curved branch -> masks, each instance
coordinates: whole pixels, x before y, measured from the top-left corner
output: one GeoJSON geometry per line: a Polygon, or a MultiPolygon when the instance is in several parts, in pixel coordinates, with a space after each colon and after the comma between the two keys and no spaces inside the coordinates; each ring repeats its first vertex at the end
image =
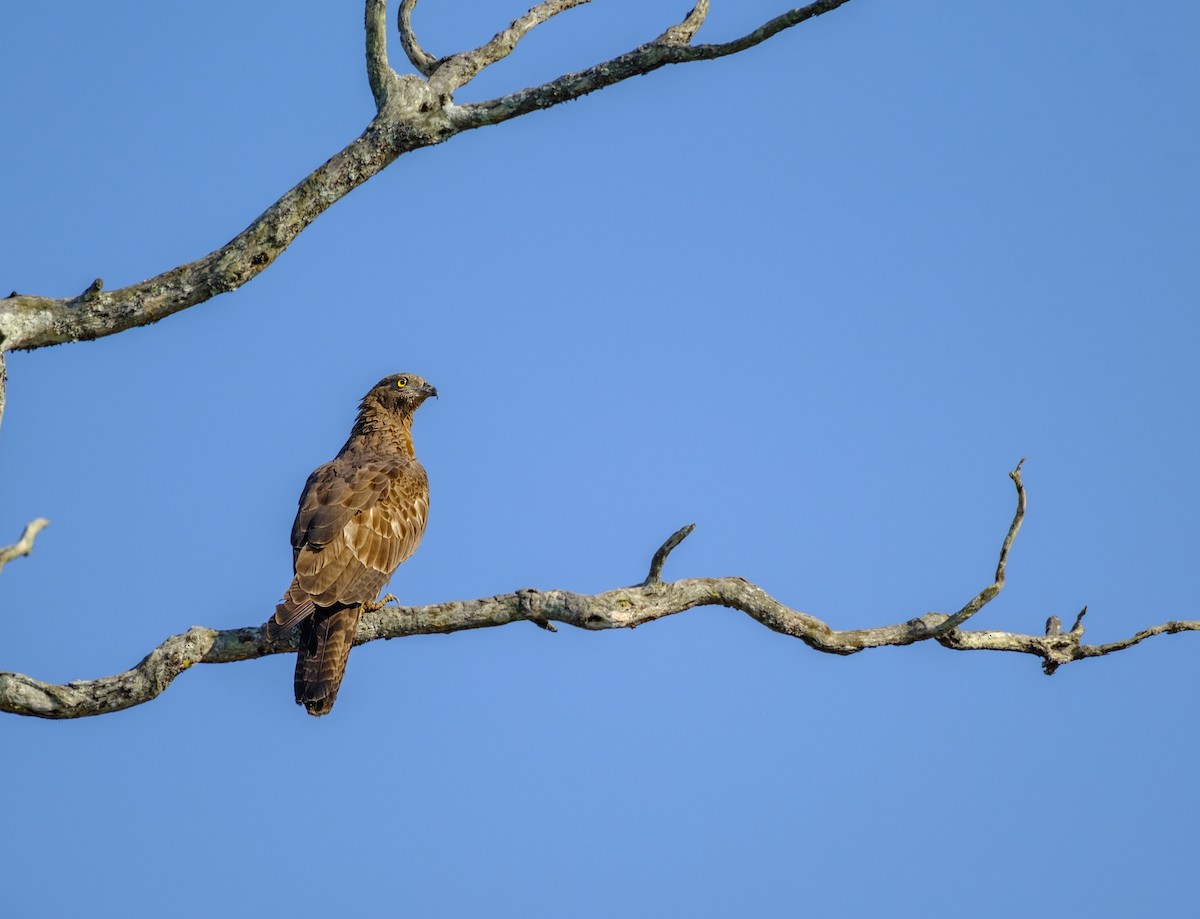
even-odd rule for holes
{"type": "MultiPolygon", "coordinates": [[[[987,604],[1003,588],[1003,566],[1026,507],[1018,469],[1011,474],[1019,491],[1018,508],[1003,544],[997,580],[955,615],[931,612],[903,623],[863,629],[835,630],[818,618],[786,606],[755,585],[737,577],[693,578],[663,584],[658,578],[668,555],[691,531],[690,525],[674,533],[655,554],[649,575],[644,583],[594,595],[528,589],[486,598],[410,608],[387,606],[363,614],[355,644],[420,634],[447,633],[528,621],[553,631],[550,623],[557,622],[588,630],[632,628],[700,606],[721,606],[741,611],[771,630],[798,639],[816,651],[848,656],[868,648],[908,645],[932,639],[948,649],[1021,652],[1042,658],[1044,671],[1051,674],[1062,664],[1126,649],[1154,635],[1200,630],[1200,621],[1173,621],[1141,631],[1129,639],[1098,646],[1082,645],[1082,612],[1069,633],[1061,634],[1055,617],[1048,623],[1045,636],[997,631],[965,631],[947,626],[967,609],[987,604]]],[[[147,702],[159,695],[177,676],[197,663],[228,663],[295,651],[295,634],[268,641],[261,626],[220,631],[195,627],[167,639],[131,670],[112,676],[56,686],[20,674],[0,672],[0,711],[53,719],[70,719],[113,712],[147,702]]]]}
{"type": "Polygon", "coordinates": [[[701,45],[688,49],[688,53],[684,55],[684,60],[709,60],[740,52],[761,43],[771,37],[808,19],[836,9],[849,0],[819,0],[802,7],[795,8],[776,17],[744,36],[725,43],[701,45]]]}
{"type": "Polygon", "coordinates": [[[688,524],[678,530],[668,538],[653,556],[648,574],[641,586],[648,587],[661,583],[661,573],[668,556],[695,528],[695,524],[688,524]]]}
{"type": "Polygon", "coordinates": [[[743,37],[722,44],[691,45],[682,40],[685,35],[689,41],[703,18],[694,10],[680,25],[667,30],[656,40],[610,60],[579,72],[563,75],[542,85],[483,102],[465,105],[456,111],[456,124],[463,130],[499,123],[541,109],[546,109],[636,76],[647,74],[670,64],[716,59],[748,49],[795,25],[838,8],[850,0],[818,0],[809,5],[791,10],[771,20],[743,37]]]}
{"type": "Polygon", "coordinates": [[[402,92],[389,98],[384,110],[359,137],[295,186],[232,240],[210,254],[135,285],[104,292],[93,290],[70,299],[55,299],[19,294],[0,301],[0,350],[34,349],[54,344],[95,339],[154,322],[223,293],[237,289],[264,271],[287,246],[328,207],[384,168],[405,152],[438,143],[455,132],[438,113],[414,112],[411,102],[425,85],[416,77],[417,88],[397,77],[402,92]]]}
{"type": "Polygon", "coordinates": [[[0,570],[1,572],[8,562],[18,557],[27,556],[31,553],[36,537],[50,522],[44,518],[37,518],[26,525],[21,537],[16,543],[5,547],[0,547],[0,570]]]}
{"type": "Polygon", "coordinates": [[[396,74],[387,62],[386,0],[365,0],[366,66],[378,113],[364,133],[290,190],[228,243],[203,257],[133,285],[105,292],[100,278],[75,297],[55,298],[14,293],[0,302],[0,351],[29,350],[68,342],[90,340],[149,324],[242,286],[267,268],[319,214],[405,153],[445,141],[459,132],[497,123],[539,109],[546,108],[672,63],[717,58],[749,48],[787,28],[843,5],[850,0],[822,0],[779,16],[744,37],[724,44],[694,46],[689,43],[707,13],[707,0],[701,0],[682,22],[652,42],[613,60],[498,99],[459,107],[452,103],[452,93],[489,65],[507,56],[533,27],[588,0],[543,0],[479,48],[436,61],[416,44],[410,21],[414,0],[403,0],[400,13],[401,40],[413,65],[430,79],[396,74]]]}
{"type": "Polygon", "coordinates": [[[452,55],[436,66],[430,77],[431,86],[438,95],[448,95],[465,85],[487,67],[508,56],[516,47],[520,40],[536,27],[564,11],[590,2],[590,0],[543,0],[524,15],[512,21],[508,27],[495,35],[488,43],[473,50],[452,55]]]}
{"type": "Polygon", "coordinates": [[[1007,557],[1026,512],[1026,495],[1021,476],[1021,468],[1025,461],[1023,457],[1009,474],[1017,490],[1017,506],[1010,527],[1002,544],[995,576],[993,583],[986,587],[962,608],[950,617],[939,627],[938,636],[944,635],[959,627],[998,594],[1004,585],[1007,557]]]}
{"type": "Polygon", "coordinates": [[[1080,645],[1073,659],[1078,659],[1101,656],[1137,645],[1146,639],[1158,635],[1200,630],[1200,624],[1194,621],[1174,620],[1163,624],[1150,627],[1139,632],[1127,639],[1094,646],[1080,645]]]}
{"type": "Polygon", "coordinates": [[[398,15],[398,29],[401,44],[411,64],[418,72],[427,77],[432,73],[437,64],[437,59],[422,48],[417,39],[411,25],[411,16],[417,5],[418,0],[401,0],[398,15]]]}

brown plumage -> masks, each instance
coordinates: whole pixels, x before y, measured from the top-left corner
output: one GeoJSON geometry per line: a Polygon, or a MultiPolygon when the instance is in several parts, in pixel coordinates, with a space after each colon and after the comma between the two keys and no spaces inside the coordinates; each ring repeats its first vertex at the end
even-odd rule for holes
{"type": "Polygon", "coordinates": [[[300,637],[294,683],[296,702],[318,717],[329,712],[334,704],[364,606],[374,601],[397,567],[414,553],[425,531],[429,503],[428,478],[414,451],[411,430],[413,414],[426,398],[438,392],[417,375],[396,374],[383,379],[364,396],[350,437],[334,460],[317,468],[306,481],[291,534],[295,577],[266,627],[269,640],[299,623],[300,637]]]}

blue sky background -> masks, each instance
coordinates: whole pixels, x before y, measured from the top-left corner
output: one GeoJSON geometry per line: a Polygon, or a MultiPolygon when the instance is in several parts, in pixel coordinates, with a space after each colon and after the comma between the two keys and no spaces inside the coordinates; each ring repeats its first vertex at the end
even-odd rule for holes
{"type": "MultiPolygon", "coordinates": [[[[1191,3],[857,1],[732,59],[659,71],[579,101],[409,155],[335,206],[250,285],[144,330],[10,357],[9,405],[0,437],[0,544],[36,515],[52,519],[33,553],[0,574],[0,668],[60,682],[120,672],[173,632],[262,623],[290,577],[289,528],[305,475],[342,445],[360,395],[387,372],[418,371],[443,393],[420,413],[415,436],[434,489],[426,541],[391,583],[404,603],[470,598],[531,586],[595,592],[641,580],[654,548],[684,522],[699,527],[668,562],[667,577],[739,575],[838,628],[875,626],[957,607],[989,582],[1015,500],[1006,472],[1024,455],[1030,512],[1009,564],[1009,586],[973,626],[1031,632],[1088,604],[1088,641],[1111,641],[1170,618],[1196,618],[1197,410],[1200,8],[1191,3]]],[[[1176,635],[1045,678],[1035,658],[916,647],[822,656],[731,611],[704,608],[630,632],[548,634],[528,624],[358,648],[332,717],[312,720],[291,702],[291,657],[193,669],[150,705],[78,723],[1,718],[1,915],[578,916],[1193,916],[1198,839],[1197,635],[1176,635]]],[[[210,252],[360,131],[372,115],[358,3],[5,3],[0,284],[23,292],[73,296],[99,275],[113,289],[210,252]]],[[[483,99],[589,65],[652,38],[686,11],[686,1],[599,0],[544,27],[458,98],[483,99]]],[[[415,17],[426,48],[438,55],[483,42],[525,3],[426,0],[415,17]]],[[[782,2],[717,2],[701,40],[732,38],[784,9],[782,2]]]]}

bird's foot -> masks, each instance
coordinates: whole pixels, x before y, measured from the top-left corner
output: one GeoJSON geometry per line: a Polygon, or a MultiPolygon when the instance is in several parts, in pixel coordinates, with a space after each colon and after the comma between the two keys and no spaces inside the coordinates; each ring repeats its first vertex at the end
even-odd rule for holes
{"type": "Polygon", "coordinates": [[[388,602],[398,603],[397,597],[390,593],[388,593],[377,600],[364,603],[364,611],[372,613],[386,606],[388,602]]]}

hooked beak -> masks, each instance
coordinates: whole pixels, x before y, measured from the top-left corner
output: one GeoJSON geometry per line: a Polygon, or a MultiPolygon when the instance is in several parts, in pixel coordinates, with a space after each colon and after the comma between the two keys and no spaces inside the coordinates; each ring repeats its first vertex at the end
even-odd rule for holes
{"type": "Polygon", "coordinates": [[[431,397],[437,398],[438,396],[437,388],[427,383],[424,383],[421,388],[421,393],[426,397],[431,397]]]}

